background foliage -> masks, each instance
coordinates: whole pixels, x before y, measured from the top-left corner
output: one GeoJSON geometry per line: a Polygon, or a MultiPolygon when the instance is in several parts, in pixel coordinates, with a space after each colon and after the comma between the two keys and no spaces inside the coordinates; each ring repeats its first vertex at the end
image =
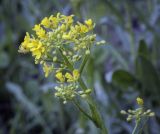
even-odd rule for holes
{"type": "Polygon", "coordinates": [[[120,109],[132,109],[136,107],[135,99],[138,95],[144,98],[146,107],[152,109],[156,114],[155,118],[150,119],[144,130],[144,134],[159,134],[160,130],[160,49],[159,43],[160,41],[159,33],[160,35],[160,2],[157,0],[127,0],[87,0],[1,0],[0,3],[0,133],[5,134],[29,134],[27,133],[35,134],[40,133],[53,134],[94,134],[98,133],[94,125],[79,113],[71,103],[63,106],[62,102],[54,97],[54,84],[52,76],[45,80],[41,67],[39,65],[35,65],[31,55],[22,55],[17,52],[18,48],[24,37],[26,31],[30,32],[34,24],[40,21],[43,17],[60,12],[67,15],[72,14],[76,14],[76,19],[81,20],[92,18],[96,23],[95,31],[99,39],[104,39],[108,42],[105,46],[96,48],[93,52],[86,69],[86,76],[90,76],[87,81],[89,86],[95,89],[94,96],[97,101],[102,114],[111,134],[118,134],[131,133],[135,122],[126,123],[125,118],[120,115],[120,109]]]}

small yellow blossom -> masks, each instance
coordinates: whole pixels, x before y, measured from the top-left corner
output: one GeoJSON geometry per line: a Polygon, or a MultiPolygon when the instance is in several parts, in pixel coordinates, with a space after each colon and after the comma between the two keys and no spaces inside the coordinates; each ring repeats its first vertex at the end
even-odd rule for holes
{"type": "Polygon", "coordinates": [[[71,39],[71,36],[68,34],[63,34],[62,38],[66,40],[67,39],[71,39]]]}
{"type": "Polygon", "coordinates": [[[66,27],[63,23],[60,28],[63,32],[64,31],[66,30],[66,27]]]}
{"type": "Polygon", "coordinates": [[[44,27],[49,28],[50,26],[50,21],[46,16],[41,22],[41,23],[44,27]]]}
{"type": "Polygon", "coordinates": [[[35,56],[35,59],[40,59],[40,57],[41,57],[45,50],[45,48],[44,48],[42,43],[38,40],[32,40],[32,42],[28,44],[28,48],[30,48],[30,52],[31,51],[33,56],[35,56]]]}
{"type": "Polygon", "coordinates": [[[85,24],[87,24],[87,26],[92,26],[93,23],[91,19],[89,19],[85,21],[85,24]]]}
{"type": "Polygon", "coordinates": [[[65,22],[69,25],[71,25],[73,22],[73,16],[75,15],[69,15],[71,16],[67,16],[65,19],[65,22]]]}
{"type": "Polygon", "coordinates": [[[139,97],[136,99],[138,105],[143,105],[144,103],[143,99],[139,97]]]}
{"type": "Polygon", "coordinates": [[[89,31],[89,29],[87,28],[88,27],[82,24],[80,24],[80,31],[81,33],[85,33],[89,31]]]}
{"type": "Polygon", "coordinates": [[[24,37],[24,42],[22,42],[19,48],[19,52],[24,53],[25,53],[29,52],[28,43],[29,45],[31,38],[30,40],[30,36],[28,32],[27,31],[25,38],[24,37]]]}
{"type": "Polygon", "coordinates": [[[60,82],[64,82],[65,81],[65,77],[63,76],[62,72],[58,72],[55,76],[60,82]]]}
{"type": "Polygon", "coordinates": [[[73,70],[72,74],[68,73],[65,74],[66,79],[67,77],[67,82],[73,82],[78,80],[79,79],[79,75],[80,75],[78,70],[74,69],[76,70],[73,70]]]}
{"type": "Polygon", "coordinates": [[[45,38],[46,37],[46,33],[44,29],[39,25],[35,25],[33,29],[36,33],[36,35],[40,38],[45,38]]]}
{"type": "Polygon", "coordinates": [[[49,21],[51,22],[50,25],[51,23],[51,27],[56,28],[57,27],[59,22],[59,18],[55,17],[52,15],[49,17],[49,21]]]}
{"type": "Polygon", "coordinates": [[[45,74],[45,77],[48,77],[49,73],[52,71],[52,67],[51,67],[45,63],[43,66],[43,70],[45,74]]]}

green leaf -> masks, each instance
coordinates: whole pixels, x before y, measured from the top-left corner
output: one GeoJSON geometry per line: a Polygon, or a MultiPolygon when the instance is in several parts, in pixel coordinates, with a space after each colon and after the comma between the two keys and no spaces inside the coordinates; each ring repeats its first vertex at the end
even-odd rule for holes
{"type": "Polygon", "coordinates": [[[160,94],[160,80],[157,72],[155,68],[150,61],[143,56],[139,56],[136,60],[136,70],[137,76],[141,82],[143,86],[144,89],[148,89],[146,90],[150,92],[148,93],[153,93],[153,91],[156,95],[159,91],[160,94]]]}
{"type": "Polygon", "coordinates": [[[135,85],[137,82],[136,78],[131,74],[129,72],[122,70],[118,70],[114,72],[112,77],[112,81],[118,86],[122,87],[123,88],[127,88],[135,85]]]}
{"type": "Polygon", "coordinates": [[[8,66],[9,64],[9,57],[7,53],[2,51],[1,53],[0,51],[0,68],[4,68],[8,66]]]}
{"type": "Polygon", "coordinates": [[[101,125],[101,121],[100,116],[97,111],[96,107],[91,103],[89,103],[89,105],[92,115],[93,120],[95,124],[98,128],[101,128],[100,123],[101,125]]]}
{"type": "Polygon", "coordinates": [[[149,59],[149,52],[145,41],[144,40],[140,40],[139,44],[138,53],[139,56],[142,56],[148,59],[149,59]]]}

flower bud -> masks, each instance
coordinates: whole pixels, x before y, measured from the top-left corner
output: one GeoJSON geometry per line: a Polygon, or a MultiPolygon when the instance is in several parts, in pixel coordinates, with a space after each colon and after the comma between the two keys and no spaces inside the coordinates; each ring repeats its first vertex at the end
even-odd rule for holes
{"type": "Polygon", "coordinates": [[[152,112],[148,115],[151,117],[155,116],[155,114],[156,113],[152,112]]]}
{"type": "Polygon", "coordinates": [[[53,58],[54,63],[56,60],[57,62],[57,57],[56,56],[54,57],[53,58]]]}
{"type": "Polygon", "coordinates": [[[92,90],[91,89],[87,89],[85,92],[86,94],[90,94],[92,90]]]}
{"type": "Polygon", "coordinates": [[[124,110],[121,110],[120,113],[122,114],[126,114],[128,113],[124,110]]]}
{"type": "Polygon", "coordinates": [[[141,106],[144,104],[143,99],[139,97],[135,100],[137,100],[137,104],[141,106]]]}
{"type": "Polygon", "coordinates": [[[82,98],[86,98],[88,96],[86,94],[82,94],[81,96],[82,98]]]}
{"type": "Polygon", "coordinates": [[[131,118],[127,118],[127,121],[131,121],[133,119],[131,118]]]}
{"type": "Polygon", "coordinates": [[[68,101],[63,101],[63,104],[66,104],[67,102],[68,101]]]}
{"type": "Polygon", "coordinates": [[[88,55],[90,54],[90,50],[86,50],[85,54],[88,55]]]}

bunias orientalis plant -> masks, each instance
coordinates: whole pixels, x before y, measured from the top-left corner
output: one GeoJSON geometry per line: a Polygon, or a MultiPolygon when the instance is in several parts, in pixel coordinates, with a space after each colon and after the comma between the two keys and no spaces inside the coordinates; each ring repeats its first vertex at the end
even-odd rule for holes
{"type": "Polygon", "coordinates": [[[149,117],[152,117],[156,114],[150,110],[151,109],[145,110],[144,106],[144,102],[142,98],[139,97],[135,100],[137,100],[137,103],[139,106],[140,107],[134,110],[129,109],[128,111],[121,110],[121,114],[127,115],[127,121],[135,120],[135,124],[136,124],[134,129],[132,133],[133,134],[139,134],[141,133],[143,128],[147,121],[149,117]]]}
{"type": "Polygon", "coordinates": [[[31,53],[35,60],[35,64],[41,64],[46,78],[50,73],[54,73],[58,86],[54,87],[56,91],[55,96],[63,100],[63,103],[73,102],[77,108],[97,126],[101,131],[101,133],[106,134],[108,133],[107,129],[106,129],[95,103],[90,94],[92,91],[92,89],[88,88],[84,82],[81,76],[86,63],[90,55],[91,50],[94,44],[95,45],[105,44],[104,40],[97,42],[96,40],[96,36],[93,32],[95,25],[91,19],[86,20],[84,23],[79,22],[75,22],[73,18],[75,15],[66,16],[59,13],[55,16],[51,15],[50,17],[46,17],[42,20],[40,24],[35,25],[33,29],[34,34],[31,35],[27,32],[24,41],[20,46],[19,52],[24,53],[31,53]],[[87,102],[90,109],[90,111],[87,111],[83,108],[81,106],[77,100],[78,96],[83,100],[87,102]]]}

